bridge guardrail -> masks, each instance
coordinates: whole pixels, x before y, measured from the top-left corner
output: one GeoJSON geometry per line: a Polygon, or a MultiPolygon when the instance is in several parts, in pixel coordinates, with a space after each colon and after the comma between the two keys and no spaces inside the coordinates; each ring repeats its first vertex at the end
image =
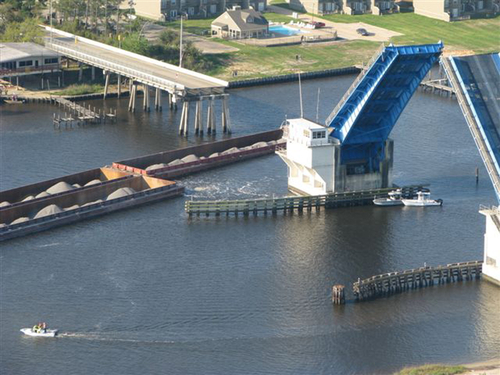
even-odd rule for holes
{"type": "Polygon", "coordinates": [[[103,69],[112,71],[119,74],[124,75],[152,86],[162,86],[159,88],[177,93],[182,91],[186,88],[182,85],[173,83],[173,82],[166,79],[157,77],[153,72],[149,71],[145,74],[144,70],[140,71],[134,67],[121,61],[117,61],[111,58],[103,59],[95,56],[95,52],[81,46],[75,48],[72,44],[55,39],[49,40],[46,39],[45,44],[46,47],[67,55],[83,62],[90,62],[96,64],[103,69]]]}

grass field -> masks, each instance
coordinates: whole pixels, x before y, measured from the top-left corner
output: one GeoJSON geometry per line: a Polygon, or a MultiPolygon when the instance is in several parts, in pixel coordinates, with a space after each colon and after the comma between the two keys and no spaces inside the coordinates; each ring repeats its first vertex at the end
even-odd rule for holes
{"type": "Polygon", "coordinates": [[[418,367],[406,368],[397,373],[397,375],[454,375],[464,373],[467,369],[463,366],[456,366],[434,365],[426,365],[418,367]]]}
{"type": "MultiPolygon", "coordinates": [[[[228,80],[271,76],[299,71],[311,71],[351,66],[367,61],[381,43],[358,40],[335,43],[299,45],[276,47],[258,47],[245,45],[233,41],[213,40],[236,48],[240,51],[214,56],[220,62],[210,74],[228,80]],[[237,77],[233,77],[234,71],[238,73],[237,77]]],[[[473,53],[488,53],[500,50],[500,18],[471,20],[449,23],[409,13],[382,16],[362,15],[358,16],[340,15],[331,15],[320,17],[334,22],[345,23],[361,22],[399,32],[404,35],[391,38],[390,42],[398,45],[435,43],[442,39],[446,50],[464,50],[473,53]]],[[[192,20],[184,21],[184,31],[200,35],[208,35],[212,19],[192,20]]],[[[288,22],[290,17],[269,12],[264,15],[269,21],[280,22],[288,22]]],[[[179,30],[179,21],[161,24],[179,30]]],[[[277,0],[274,4],[284,7],[288,4],[278,3],[283,0],[277,0]]]]}
{"type": "Polygon", "coordinates": [[[355,16],[345,15],[331,15],[320,17],[334,22],[345,23],[361,22],[395,31],[404,34],[404,35],[391,38],[391,42],[401,45],[404,44],[418,44],[435,43],[439,40],[443,41],[447,49],[458,49],[474,51],[476,53],[486,53],[500,50],[500,17],[489,19],[481,19],[453,22],[449,23],[410,13],[397,14],[384,16],[364,15],[355,16]]]}
{"type": "Polygon", "coordinates": [[[103,92],[104,87],[99,84],[73,84],[59,91],[53,92],[53,94],[58,95],[67,96],[82,95],[94,93],[103,92]]]}

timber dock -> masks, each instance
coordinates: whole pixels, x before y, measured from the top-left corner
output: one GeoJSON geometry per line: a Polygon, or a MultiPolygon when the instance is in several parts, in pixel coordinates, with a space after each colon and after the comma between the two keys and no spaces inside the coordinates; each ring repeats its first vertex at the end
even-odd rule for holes
{"type": "Polygon", "coordinates": [[[434,94],[443,95],[449,97],[455,96],[455,92],[453,88],[448,85],[448,81],[445,77],[441,79],[424,81],[419,84],[420,88],[425,92],[430,92],[434,94]]]}
{"type": "MultiPolygon", "coordinates": [[[[377,189],[338,193],[323,195],[299,196],[286,197],[266,199],[230,200],[224,201],[220,200],[216,201],[199,201],[189,200],[185,202],[185,211],[189,216],[196,215],[198,216],[203,215],[209,216],[213,214],[216,216],[233,214],[237,217],[240,213],[247,217],[250,213],[256,216],[259,212],[277,214],[278,212],[291,213],[295,211],[302,212],[306,210],[311,212],[314,208],[317,212],[321,207],[332,208],[356,206],[373,204],[374,197],[387,197],[389,192],[396,188],[384,188],[382,189],[377,189]]],[[[417,191],[422,189],[422,186],[409,186],[402,188],[403,196],[408,197],[413,197],[417,191]]]]}
{"type": "Polygon", "coordinates": [[[368,300],[401,292],[433,285],[436,283],[441,284],[459,281],[477,279],[481,277],[483,261],[472,261],[470,262],[454,263],[443,266],[431,267],[422,267],[415,269],[407,270],[400,272],[395,272],[378,275],[362,280],[358,279],[353,285],[353,293],[358,301],[368,300]]]}

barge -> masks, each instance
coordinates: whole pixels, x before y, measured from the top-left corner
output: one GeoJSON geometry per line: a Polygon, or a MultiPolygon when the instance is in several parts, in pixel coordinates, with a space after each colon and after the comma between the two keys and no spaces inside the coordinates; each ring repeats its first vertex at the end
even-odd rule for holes
{"type": "Polygon", "coordinates": [[[112,163],[113,168],[127,172],[169,179],[182,176],[261,156],[274,153],[277,147],[283,147],[285,142],[282,138],[283,133],[281,129],[268,131],[245,136],[232,138],[220,141],[163,152],[112,163]]]}

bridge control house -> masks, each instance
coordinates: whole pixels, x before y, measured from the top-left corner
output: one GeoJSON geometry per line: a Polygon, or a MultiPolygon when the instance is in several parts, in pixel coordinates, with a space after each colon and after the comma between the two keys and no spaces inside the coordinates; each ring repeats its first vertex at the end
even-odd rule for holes
{"type": "Polygon", "coordinates": [[[52,72],[60,70],[60,55],[57,53],[35,43],[0,43],[0,77],[15,76],[37,74],[44,72],[52,72]]]}

